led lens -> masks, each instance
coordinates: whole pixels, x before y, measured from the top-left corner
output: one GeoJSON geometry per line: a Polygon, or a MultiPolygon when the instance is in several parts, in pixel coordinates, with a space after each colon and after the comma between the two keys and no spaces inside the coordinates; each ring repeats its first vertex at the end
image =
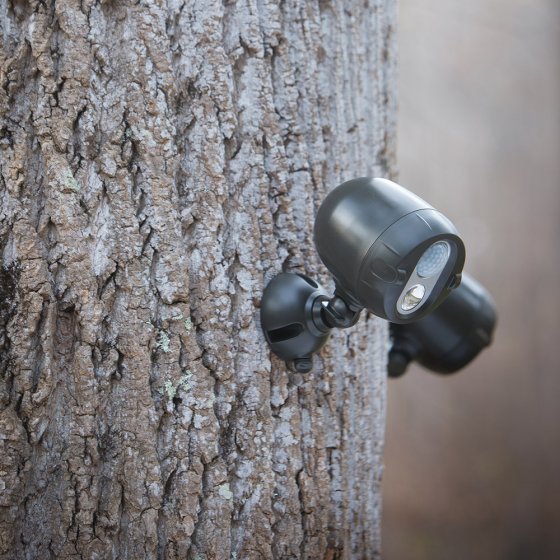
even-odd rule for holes
{"type": "Polygon", "coordinates": [[[448,242],[444,241],[438,241],[429,247],[424,253],[418,262],[417,267],[417,275],[423,278],[428,278],[433,276],[441,271],[445,265],[450,255],[450,248],[448,242]]]}
{"type": "Polygon", "coordinates": [[[409,289],[404,296],[402,301],[401,306],[404,311],[408,311],[414,309],[422,300],[424,296],[425,292],[425,287],[420,284],[416,284],[409,289]]]}

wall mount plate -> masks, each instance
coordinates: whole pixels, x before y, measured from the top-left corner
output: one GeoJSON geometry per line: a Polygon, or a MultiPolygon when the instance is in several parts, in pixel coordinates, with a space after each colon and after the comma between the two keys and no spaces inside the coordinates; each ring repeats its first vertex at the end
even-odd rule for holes
{"type": "Polygon", "coordinates": [[[319,350],[326,342],[330,335],[330,330],[321,319],[321,313],[324,303],[329,301],[329,295],[319,284],[303,274],[281,273],[274,277],[264,290],[261,306],[261,324],[267,341],[272,351],[278,356],[286,361],[291,363],[294,370],[300,373],[308,373],[312,368],[312,354],[319,350]]]}

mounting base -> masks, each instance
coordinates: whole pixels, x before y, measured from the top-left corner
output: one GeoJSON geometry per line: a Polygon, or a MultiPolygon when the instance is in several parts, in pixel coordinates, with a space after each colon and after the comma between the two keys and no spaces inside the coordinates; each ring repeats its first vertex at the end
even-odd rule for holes
{"type": "Polygon", "coordinates": [[[308,373],[312,368],[312,354],[320,349],[326,342],[330,334],[330,328],[326,326],[321,317],[323,303],[330,299],[326,291],[318,284],[306,276],[300,274],[280,273],[265,288],[261,305],[261,324],[267,341],[274,353],[288,362],[292,362],[294,370],[300,373],[308,373]]]}
{"type": "Polygon", "coordinates": [[[301,373],[308,373],[312,368],[312,354],[316,352],[326,343],[332,328],[347,328],[353,326],[357,321],[362,308],[349,304],[342,291],[336,290],[334,296],[330,297],[322,287],[307,276],[300,274],[281,273],[274,278],[264,290],[261,308],[261,324],[268,343],[275,354],[293,365],[294,370],[301,373]]]}

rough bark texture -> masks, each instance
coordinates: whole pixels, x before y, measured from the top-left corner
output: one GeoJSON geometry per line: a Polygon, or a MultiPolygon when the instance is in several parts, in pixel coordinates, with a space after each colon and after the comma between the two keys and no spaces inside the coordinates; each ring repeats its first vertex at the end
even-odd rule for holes
{"type": "Polygon", "coordinates": [[[393,0],[317,1],[300,0],[188,1],[0,0],[0,94],[0,253],[3,258],[0,281],[0,558],[184,558],[194,559],[331,558],[375,558],[378,554],[385,388],[386,327],[376,319],[364,316],[355,328],[335,334],[310,375],[295,375],[269,353],[260,330],[258,308],[264,284],[281,269],[302,271],[333,287],[312,246],[313,213],[328,190],[341,181],[364,174],[387,175],[392,169],[394,129],[393,78],[393,0]]]}

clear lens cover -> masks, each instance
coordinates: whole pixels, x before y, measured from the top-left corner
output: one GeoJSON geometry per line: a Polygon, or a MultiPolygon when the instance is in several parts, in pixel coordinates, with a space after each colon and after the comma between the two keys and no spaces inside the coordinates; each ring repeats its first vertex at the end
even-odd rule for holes
{"type": "Polygon", "coordinates": [[[409,289],[405,294],[401,304],[402,310],[409,311],[415,308],[422,300],[424,296],[425,292],[425,287],[421,284],[416,284],[409,289]]]}

